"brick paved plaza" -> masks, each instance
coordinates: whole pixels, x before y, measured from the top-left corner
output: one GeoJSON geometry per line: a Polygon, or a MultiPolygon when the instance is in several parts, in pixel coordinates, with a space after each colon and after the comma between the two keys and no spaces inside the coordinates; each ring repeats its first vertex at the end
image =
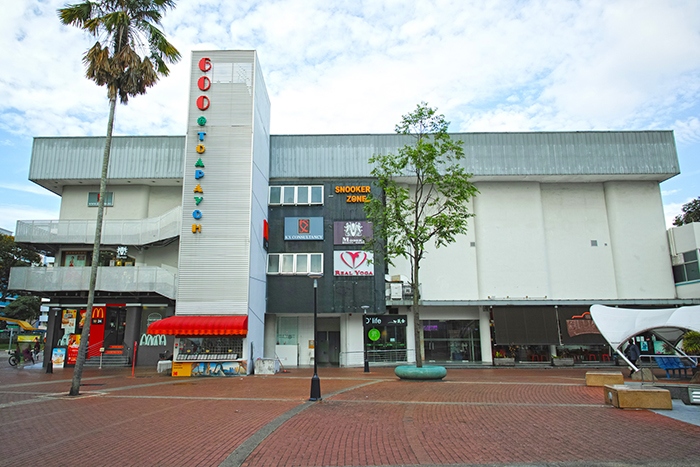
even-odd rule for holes
{"type": "Polygon", "coordinates": [[[443,382],[409,382],[396,380],[392,368],[379,368],[366,375],[361,369],[320,368],[323,402],[307,403],[312,369],[297,369],[275,375],[228,378],[175,378],[140,369],[132,379],[130,370],[85,370],[81,397],[68,398],[72,369],[58,369],[51,375],[42,370],[1,368],[0,375],[0,466],[383,466],[444,465],[700,465],[700,427],[645,410],[620,410],[603,405],[603,389],[585,387],[585,369],[451,369],[443,382]]]}

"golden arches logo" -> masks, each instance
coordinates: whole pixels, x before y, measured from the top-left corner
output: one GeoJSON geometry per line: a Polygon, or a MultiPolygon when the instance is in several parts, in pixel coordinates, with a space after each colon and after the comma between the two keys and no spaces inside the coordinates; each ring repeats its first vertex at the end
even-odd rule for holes
{"type": "Polygon", "coordinates": [[[105,308],[103,307],[93,307],[92,314],[92,318],[95,319],[104,319],[105,317],[105,308]]]}

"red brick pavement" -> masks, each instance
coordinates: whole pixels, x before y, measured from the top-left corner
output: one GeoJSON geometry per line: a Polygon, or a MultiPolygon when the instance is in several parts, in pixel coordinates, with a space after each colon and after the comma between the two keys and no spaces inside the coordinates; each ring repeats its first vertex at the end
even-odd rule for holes
{"type": "MultiPolygon", "coordinates": [[[[509,463],[587,461],[635,462],[674,459],[700,462],[700,428],[647,411],[621,410],[603,406],[602,389],[584,387],[585,369],[516,369],[448,370],[446,381],[430,383],[397,381],[391,368],[373,368],[369,375],[358,369],[320,368],[319,373],[324,400],[295,415],[262,441],[243,464],[247,466],[344,466],[509,463]]],[[[59,466],[218,466],[239,446],[272,420],[305,402],[309,396],[311,369],[297,369],[273,376],[178,379],[139,370],[135,379],[123,370],[85,371],[81,399],[66,398],[72,370],[58,370],[51,376],[40,370],[14,370],[0,371],[0,466],[44,465],[59,466]]]]}

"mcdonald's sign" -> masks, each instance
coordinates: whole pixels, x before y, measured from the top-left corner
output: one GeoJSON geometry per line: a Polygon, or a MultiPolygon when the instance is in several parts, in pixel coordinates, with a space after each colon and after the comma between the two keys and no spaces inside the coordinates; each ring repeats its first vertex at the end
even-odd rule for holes
{"type": "Polygon", "coordinates": [[[91,323],[93,324],[100,325],[104,324],[105,314],[105,307],[93,307],[92,314],[92,319],[91,323]]]}

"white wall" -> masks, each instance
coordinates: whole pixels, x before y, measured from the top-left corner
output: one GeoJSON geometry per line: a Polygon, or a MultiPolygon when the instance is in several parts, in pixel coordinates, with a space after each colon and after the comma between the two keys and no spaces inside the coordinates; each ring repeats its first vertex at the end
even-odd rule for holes
{"type": "Polygon", "coordinates": [[[540,184],[532,182],[489,182],[476,184],[480,194],[474,199],[475,215],[476,245],[480,299],[491,297],[505,298],[544,297],[550,295],[540,184]]]}
{"type": "Polygon", "coordinates": [[[182,186],[152,186],[150,188],[148,210],[148,217],[157,217],[181,205],[182,203],[182,186]]]}
{"type": "Polygon", "coordinates": [[[678,227],[674,227],[668,230],[669,242],[671,246],[672,254],[679,254],[690,251],[695,250],[700,248],[700,222],[693,222],[695,223],[688,224],[678,227]]]}
{"type": "Polygon", "coordinates": [[[675,290],[672,272],[670,252],[666,235],[664,215],[659,186],[657,182],[606,182],[604,186],[614,263],[618,298],[675,298],[675,290]]]}
{"type": "MultiPolygon", "coordinates": [[[[474,218],[470,219],[468,235],[458,237],[457,243],[438,249],[430,246],[421,268],[421,291],[423,300],[475,300],[493,298],[601,299],[644,298],[675,298],[668,244],[658,182],[628,182],[588,183],[483,182],[476,184],[480,192],[473,202],[474,218]]],[[[388,273],[410,275],[408,261],[398,258],[388,273]]],[[[684,237],[695,237],[684,232],[684,237]]]]}
{"type": "Polygon", "coordinates": [[[574,299],[603,298],[617,298],[617,293],[603,186],[599,183],[570,183],[566,184],[542,184],[541,189],[545,228],[545,234],[548,274],[550,286],[548,298],[574,299]],[[592,246],[592,241],[597,242],[597,246],[592,246]]]}
{"type": "MultiPolygon", "coordinates": [[[[113,207],[105,207],[104,218],[117,220],[136,219],[143,219],[148,217],[149,187],[141,185],[107,185],[107,192],[113,192],[113,207]]],[[[99,186],[68,185],[63,188],[60,213],[60,220],[95,220],[97,216],[97,207],[87,207],[88,192],[99,192],[99,186]]]]}

